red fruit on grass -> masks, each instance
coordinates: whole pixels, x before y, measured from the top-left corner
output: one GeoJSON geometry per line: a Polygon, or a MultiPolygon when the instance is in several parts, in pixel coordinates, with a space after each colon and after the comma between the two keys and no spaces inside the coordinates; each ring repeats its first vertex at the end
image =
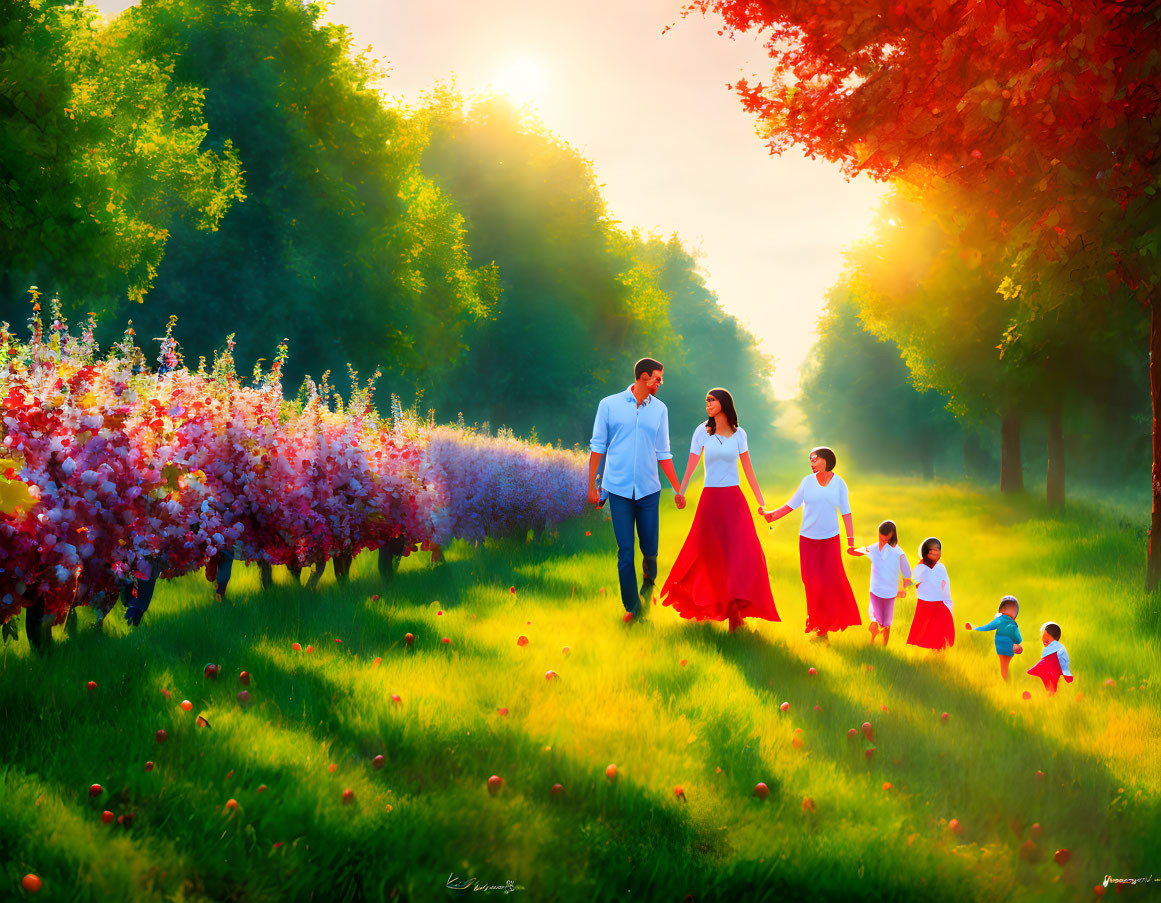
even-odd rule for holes
{"type": "Polygon", "coordinates": [[[444,644],[450,644],[450,638],[446,637],[443,637],[441,641],[444,644]]]}
{"type": "Polygon", "coordinates": [[[237,809],[238,805],[236,799],[231,798],[226,801],[225,806],[228,810],[233,810],[237,809]]]}
{"type": "Polygon", "coordinates": [[[296,642],[292,644],[292,650],[296,652],[300,652],[302,648],[300,643],[296,642]]]}
{"type": "Polygon", "coordinates": [[[551,795],[555,797],[559,795],[564,792],[563,784],[557,783],[552,786],[550,791],[551,795]]]}
{"type": "Polygon", "coordinates": [[[411,646],[415,639],[413,634],[407,633],[404,638],[404,641],[407,646],[411,646]]]}
{"type": "Polygon", "coordinates": [[[337,644],[341,644],[341,642],[342,642],[340,638],[334,638],[334,642],[337,644]]]}
{"type": "Polygon", "coordinates": [[[529,642],[527,636],[522,635],[517,638],[517,645],[521,647],[526,646],[529,642]]]}
{"type": "Polygon", "coordinates": [[[815,676],[817,675],[817,671],[814,667],[810,667],[807,672],[809,676],[815,676]]]}
{"type": "Polygon", "coordinates": [[[633,619],[633,614],[630,612],[625,612],[623,619],[623,623],[630,623],[633,619]]]}
{"type": "Polygon", "coordinates": [[[554,670],[548,670],[545,674],[545,679],[550,681],[558,677],[558,676],[554,670]]]}
{"type": "Polygon", "coordinates": [[[191,701],[187,700],[183,700],[180,705],[180,708],[184,711],[188,712],[192,711],[193,706],[191,701]]]}
{"type": "Polygon", "coordinates": [[[606,769],[606,776],[610,781],[615,779],[617,770],[615,764],[610,764],[606,769]]]}
{"type": "Polygon", "coordinates": [[[1104,886],[1100,885],[1095,885],[1093,889],[1094,893],[1098,898],[1103,896],[1105,892],[1104,886]]]}
{"type": "Polygon", "coordinates": [[[103,823],[110,824],[114,822],[116,817],[112,811],[106,810],[103,811],[101,816],[103,823]]]}
{"type": "Polygon", "coordinates": [[[373,662],[373,667],[377,668],[381,663],[381,657],[376,657],[373,662]]]}
{"type": "Polygon", "coordinates": [[[150,761],[147,761],[144,766],[144,770],[148,772],[154,770],[154,762],[150,761]]]}
{"type": "Polygon", "coordinates": [[[865,751],[865,756],[868,762],[870,761],[876,749],[872,748],[865,751]]]}
{"type": "Polygon", "coordinates": [[[208,663],[204,669],[204,674],[207,679],[215,679],[218,677],[219,667],[213,663],[208,663]]]}
{"type": "Polygon", "coordinates": [[[1057,849],[1054,855],[1054,859],[1058,865],[1063,866],[1070,860],[1071,856],[1070,852],[1066,849],[1057,849]]]}
{"type": "Polygon", "coordinates": [[[242,671],[239,675],[239,679],[242,684],[248,686],[250,683],[250,674],[246,671],[242,671]]]}
{"type": "Polygon", "coordinates": [[[377,602],[379,601],[380,597],[378,594],[376,594],[372,596],[372,601],[377,602]]]}
{"type": "Polygon", "coordinates": [[[507,716],[509,711],[507,707],[500,707],[498,710],[498,714],[501,716],[507,716]]]}
{"type": "Polygon", "coordinates": [[[306,652],[309,654],[313,653],[313,645],[308,645],[306,648],[306,652]]]}
{"type": "Polygon", "coordinates": [[[89,796],[92,798],[99,796],[103,791],[102,785],[94,783],[90,786],[89,791],[89,796]]]}
{"type": "Polygon", "coordinates": [[[167,732],[163,729],[159,729],[155,734],[155,739],[158,744],[164,743],[167,739],[167,732]]]}
{"type": "Polygon", "coordinates": [[[946,722],[949,718],[949,713],[947,712],[943,712],[941,716],[941,720],[946,722]]]}
{"type": "Polygon", "coordinates": [[[562,651],[563,655],[567,657],[571,654],[571,650],[569,646],[564,646],[562,651]]]}
{"type": "Polygon", "coordinates": [[[803,811],[807,811],[811,812],[815,811],[815,804],[812,798],[806,797],[803,801],[802,807],[803,811]]]}
{"type": "Polygon", "coordinates": [[[333,774],[337,771],[337,763],[330,763],[328,766],[328,771],[333,774]]]}
{"type": "Polygon", "coordinates": [[[1115,688],[1116,684],[1116,680],[1110,678],[1105,681],[1104,686],[1111,688],[1115,688]]]}
{"type": "Polygon", "coordinates": [[[250,704],[251,698],[250,692],[247,690],[242,690],[237,695],[237,699],[239,704],[244,707],[250,704]]]}
{"type": "Polygon", "coordinates": [[[585,535],[587,536],[591,536],[591,531],[585,531],[585,535]]]}
{"type": "Polygon", "coordinates": [[[37,893],[41,890],[42,882],[38,876],[30,873],[24,876],[21,883],[24,890],[31,894],[37,893]]]}
{"type": "Polygon", "coordinates": [[[392,702],[397,705],[401,704],[402,701],[400,696],[397,694],[392,694],[391,697],[392,702]]]}
{"type": "Polygon", "coordinates": [[[515,594],[516,592],[516,587],[514,586],[510,586],[510,590],[509,590],[511,594],[515,594]]]}
{"type": "Polygon", "coordinates": [[[863,734],[869,741],[874,742],[872,725],[868,722],[864,722],[861,727],[861,730],[863,734]]]}
{"type": "Polygon", "coordinates": [[[884,703],[882,706],[881,704],[881,709],[884,713],[888,713],[888,708],[884,703]]]}
{"type": "Polygon", "coordinates": [[[687,664],[687,660],[685,659],[681,659],[679,663],[681,667],[685,667],[687,664]]]}
{"type": "Polygon", "coordinates": [[[857,729],[852,727],[847,731],[848,738],[853,739],[857,737],[858,733],[857,729]]]}
{"type": "Polygon", "coordinates": [[[443,611],[441,610],[437,610],[437,616],[441,616],[443,615],[443,611]]]}
{"type": "Polygon", "coordinates": [[[957,834],[962,833],[962,827],[958,819],[953,819],[949,820],[948,826],[951,831],[957,834]]]}
{"type": "Polygon", "coordinates": [[[685,795],[684,790],[682,786],[679,785],[674,788],[674,793],[676,797],[685,801],[685,795]]]}
{"type": "Polygon", "coordinates": [[[1031,700],[1032,696],[1031,692],[1027,690],[1023,692],[1022,697],[1025,700],[1031,700]]]}
{"type": "Polygon", "coordinates": [[[769,794],[769,789],[766,783],[760,782],[756,784],[754,791],[754,795],[760,799],[763,800],[767,798],[769,794]]]}
{"type": "Polygon", "coordinates": [[[1038,838],[1041,835],[1042,831],[1041,825],[1039,823],[1035,823],[1030,827],[1031,834],[1034,838],[1038,838]]]}
{"type": "Polygon", "coordinates": [[[267,789],[267,785],[263,784],[258,786],[257,791],[259,793],[265,792],[267,789]]]}
{"type": "Polygon", "coordinates": [[[93,680],[88,681],[86,686],[88,691],[94,691],[97,687],[97,683],[93,680]]]}
{"type": "Polygon", "coordinates": [[[781,703],[780,708],[781,712],[786,712],[789,710],[790,706],[789,702],[788,701],[781,703]]]}
{"type": "Polygon", "coordinates": [[[342,801],[344,805],[348,805],[354,802],[354,793],[352,789],[348,788],[343,790],[342,795],[342,801]]]}
{"type": "Polygon", "coordinates": [[[380,770],[384,766],[385,762],[384,756],[380,754],[375,756],[372,760],[372,767],[376,770],[380,770]]]}
{"type": "Polygon", "coordinates": [[[490,794],[494,796],[499,792],[504,782],[502,778],[496,775],[491,775],[487,781],[487,788],[490,794]]]}
{"type": "Polygon", "coordinates": [[[885,782],[883,785],[883,790],[887,791],[891,790],[893,786],[891,782],[885,782]]]}

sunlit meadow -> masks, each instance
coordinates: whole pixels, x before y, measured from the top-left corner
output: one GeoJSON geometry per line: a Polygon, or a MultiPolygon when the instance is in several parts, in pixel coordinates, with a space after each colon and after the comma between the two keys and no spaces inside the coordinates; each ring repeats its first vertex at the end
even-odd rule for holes
{"type": "MultiPolygon", "coordinates": [[[[955,598],[956,645],[941,655],[904,646],[915,596],[899,604],[889,647],[871,647],[865,628],[847,630],[823,646],[804,635],[805,605],[798,576],[796,517],[760,530],[782,623],[754,625],[728,636],[723,625],[686,623],[662,605],[631,627],[621,623],[611,527],[600,513],[567,523],[546,538],[453,544],[436,565],[423,553],[405,559],[393,582],[381,581],[374,552],[356,559],[348,585],[325,578],[315,594],[297,587],[277,568],[275,588],[261,592],[256,569],[236,567],[226,603],[214,603],[211,584],[195,574],[161,587],[140,629],[122,626],[119,607],[100,633],[89,610],[43,661],[22,641],[4,646],[0,699],[2,899],[19,896],[21,875],[37,873],[46,900],[420,900],[464,897],[479,887],[532,900],[861,898],[873,899],[1072,900],[1093,898],[1104,877],[1144,877],[1161,866],[1157,620],[1141,601],[1143,523],[1077,503],[1063,516],[971,486],[941,486],[849,473],[858,539],[866,543],[880,518],[895,516],[909,557],[927,534],[940,536],[955,598]],[[991,634],[965,633],[962,622],[986,623],[1004,593],[1018,595],[1025,652],[1013,661],[1011,685],[1001,682],[991,634]],[[1051,698],[1026,671],[1038,657],[1038,625],[1049,618],[1061,624],[1076,680],[1051,698]],[[216,681],[203,675],[210,661],[222,669],[216,681]],[[103,824],[102,811],[132,819],[103,824]]],[[[661,570],[673,560],[694,513],[693,497],[683,513],[663,499],[661,570]]],[[[770,501],[789,495],[797,476],[782,472],[762,480],[770,501]]],[[[859,600],[866,598],[867,562],[845,560],[859,600]]],[[[1131,898],[1149,897],[1148,886],[1124,888],[1131,898]]]]}

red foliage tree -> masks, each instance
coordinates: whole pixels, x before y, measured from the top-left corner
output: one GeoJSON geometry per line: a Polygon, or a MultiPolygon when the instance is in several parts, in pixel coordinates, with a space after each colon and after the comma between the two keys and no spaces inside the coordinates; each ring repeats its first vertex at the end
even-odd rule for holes
{"type": "Polygon", "coordinates": [[[683,11],[719,15],[723,34],[755,31],[764,34],[774,73],[766,83],[743,79],[733,86],[776,154],[794,146],[841,165],[844,172],[925,185],[942,179],[971,188],[971,215],[998,219],[1011,248],[1028,252],[1019,275],[1048,293],[1054,278],[1086,283],[1086,303],[1133,299],[1150,312],[1151,381],[1154,416],[1153,511],[1147,587],[1153,589],[1161,576],[1161,554],[1154,554],[1153,537],[1161,537],[1161,436],[1156,425],[1161,406],[1161,314],[1156,305],[1161,251],[1161,210],[1157,209],[1158,165],[1161,149],[1161,2],[1154,0],[727,0],[693,0],[683,11]]]}

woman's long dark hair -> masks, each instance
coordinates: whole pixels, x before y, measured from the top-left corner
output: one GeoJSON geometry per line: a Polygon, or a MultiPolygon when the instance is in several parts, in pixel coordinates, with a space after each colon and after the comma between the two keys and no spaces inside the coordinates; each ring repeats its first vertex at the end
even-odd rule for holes
{"type": "MultiPolygon", "coordinates": [[[[722,411],[731,427],[735,432],[738,428],[738,419],[731,394],[725,388],[712,388],[707,393],[719,401],[722,411]]],[[[708,417],[706,424],[707,431],[712,435],[716,433],[716,417],[708,417]]]]}
{"type": "Polygon", "coordinates": [[[888,544],[894,547],[898,545],[898,538],[896,526],[894,522],[890,520],[885,520],[879,525],[878,529],[879,533],[888,537],[888,544]]]}
{"type": "Polygon", "coordinates": [[[928,559],[928,555],[932,548],[937,547],[943,548],[941,543],[936,537],[930,537],[924,540],[920,548],[920,558],[922,563],[927,565],[930,569],[933,565],[928,559]]]}

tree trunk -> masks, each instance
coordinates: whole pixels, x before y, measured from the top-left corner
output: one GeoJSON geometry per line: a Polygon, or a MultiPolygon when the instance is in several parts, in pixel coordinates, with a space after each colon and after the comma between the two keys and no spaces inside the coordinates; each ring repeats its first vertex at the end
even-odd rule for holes
{"type": "Polygon", "coordinates": [[[921,462],[922,476],[925,481],[930,481],[934,479],[934,457],[932,447],[932,439],[929,433],[924,433],[920,438],[919,447],[921,462]]]}
{"type": "Polygon", "coordinates": [[[301,565],[296,560],[289,563],[287,566],[288,571],[293,580],[296,584],[300,584],[301,573],[302,569],[301,565]]]}
{"type": "Polygon", "coordinates": [[[1161,434],[1158,430],[1158,414],[1161,407],[1161,324],[1158,311],[1158,300],[1154,292],[1150,305],[1149,376],[1152,410],[1152,513],[1147,555],[1146,590],[1150,592],[1156,589],[1161,575],[1161,558],[1154,546],[1154,539],[1161,534],[1161,434]]]}
{"type": "Polygon", "coordinates": [[[1065,503],[1065,456],[1062,421],[1062,405],[1058,399],[1048,407],[1047,440],[1047,462],[1046,499],[1049,507],[1063,507],[1065,503]]]}
{"type": "Polygon", "coordinates": [[[38,598],[36,602],[25,609],[25,632],[31,648],[43,655],[52,645],[51,622],[45,622],[45,607],[43,598],[38,598]]]}
{"type": "Polygon", "coordinates": [[[353,558],[351,554],[347,552],[340,552],[334,556],[333,561],[335,575],[337,582],[347,582],[353,558]]]}
{"type": "Polygon", "coordinates": [[[319,561],[314,564],[313,569],[307,580],[306,586],[309,590],[313,590],[317,589],[318,584],[326,568],[326,562],[325,561],[319,561]]]}
{"type": "Polygon", "coordinates": [[[267,590],[273,585],[272,566],[269,561],[261,559],[257,562],[260,579],[260,585],[263,590],[267,590]]]}
{"type": "Polygon", "coordinates": [[[1022,492],[1023,486],[1020,441],[1021,415],[1017,409],[1013,409],[1003,415],[1001,427],[1001,477],[1000,486],[1001,492],[1009,493],[1022,492]]]}

